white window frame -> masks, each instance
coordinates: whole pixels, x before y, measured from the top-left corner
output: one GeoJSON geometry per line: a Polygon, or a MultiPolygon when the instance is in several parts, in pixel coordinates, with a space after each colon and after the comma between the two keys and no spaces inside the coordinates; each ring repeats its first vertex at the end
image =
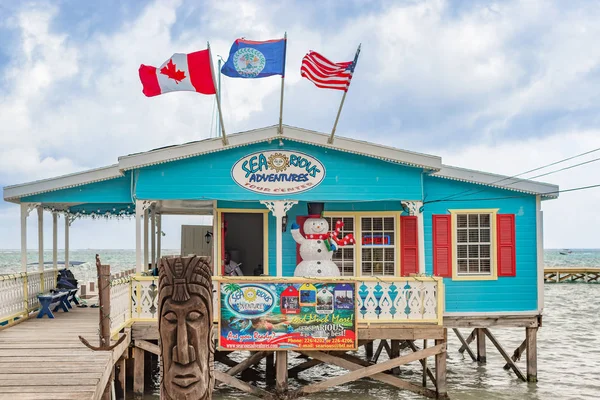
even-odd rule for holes
{"type": "MultiPolygon", "coordinates": [[[[449,211],[451,215],[452,256],[452,280],[497,280],[497,234],[496,217],[499,209],[455,209],[449,211]],[[458,230],[463,228],[458,228],[457,217],[460,214],[467,214],[467,219],[469,214],[490,214],[490,272],[477,273],[463,272],[458,272],[458,245],[473,244],[468,242],[464,243],[458,243],[458,230]]],[[[487,243],[476,242],[478,245],[487,243]]]]}
{"type": "MultiPolygon", "coordinates": [[[[354,277],[387,277],[398,276],[400,272],[400,218],[401,210],[396,211],[387,211],[381,212],[377,211],[351,212],[342,212],[330,211],[324,213],[324,217],[332,219],[334,223],[339,219],[352,217],[354,222],[354,229],[353,233],[357,244],[352,246],[354,249],[354,277]],[[364,275],[362,272],[362,217],[381,218],[394,218],[394,232],[393,244],[389,247],[394,249],[394,270],[393,275],[364,275]]],[[[332,232],[336,226],[330,226],[332,232]]]]}

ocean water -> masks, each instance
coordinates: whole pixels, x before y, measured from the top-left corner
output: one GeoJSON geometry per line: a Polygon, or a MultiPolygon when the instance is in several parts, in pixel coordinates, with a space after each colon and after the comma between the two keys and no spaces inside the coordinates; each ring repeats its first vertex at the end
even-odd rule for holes
{"type": "MultiPolygon", "coordinates": [[[[447,370],[448,392],[451,398],[457,400],[477,400],[481,399],[500,400],[524,399],[529,400],[600,399],[600,333],[597,328],[600,324],[600,284],[565,283],[561,284],[546,284],[544,289],[545,301],[543,324],[538,333],[538,383],[526,383],[517,379],[513,372],[503,370],[504,360],[488,340],[487,345],[487,364],[481,365],[458,353],[459,343],[453,332],[449,331],[447,370]]],[[[422,397],[369,380],[362,380],[307,397],[309,399],[351,400],[366,399],[422,399],[422,397]]],[[[71,268],[79,281],[95,280],[94,258],[96,253],[100,254],[102,263],[111,265],[112,273],[127,269],[134,265],[136,255],[130,250],[75,250],[70,253],[70,259],[88,263],[71,268]]],[[[561,255],[558,249],[544,251],[544,259],[546,267],[600,267],[600,249],[574,249],[569,255],[561,255]]],[[[319,366],[299,374],[299,379],[290,379],[290,387],[294,387],[344,374],[344,369],[328,366],[319,366]]],[[[524,328],[499,329],[494,327],[493,333],[509,354],[524,340],[524,328]]],[[[20,271],[20,251],[0,250],[0,274],[20,271]]],[[[421,381],[421,367],[417,362],[401,368],[402,377],[417,384],[421,381]]],[[[253,398],[232,389],[220,387],[212,398],[222,400],[253,398]]],[[[156,376],[153,384],[147,385],[146,399],[159,399],[156,376]]],[[[252,377],[257,385],[273,391],[273,386],[264,386],[264,374],[252,377]]],[[[28,262],[36,262],[37,254],[33,252],[28,254],[28,262]]],[[[518,364],[522,371],[526,371],[524,354],[518,364]]],[[[303,361],[291,358],[290,367],[303,361]]],[[[165,250],[163,254],[175,254],[178,250],[165,250]]],[[[51,252],[47,252],[44,259],[51,260],[51,252]]],[[[463,336],[469,335],[468,329],[462,329],[463,336]]],[[[385,360],[385,351],[379,359],[385,360]]],[[[364,356],[362,348],[357,354],[364,356]]],[[[59,261],[64,258],[59,253],[59,261]]]]}

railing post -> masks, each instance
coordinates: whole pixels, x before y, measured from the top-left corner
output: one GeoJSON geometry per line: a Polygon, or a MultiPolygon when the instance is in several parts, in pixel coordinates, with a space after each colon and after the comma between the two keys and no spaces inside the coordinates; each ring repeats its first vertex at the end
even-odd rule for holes
{"type": "Polygon", "coordinates": [[[23,278],[23,286],[24,306],[24,317],[27,317],[29,313],[28,302],[28,276],[26,272],[23,278]]]}
{"type": "Polygon", "coordinates": [[[38,220],[38,269],[40,273],[40,289],[42,293],[45,291],[44,270],[44,250],[43,227],[43,208],[40,204],[37,208],[38,220]]]}

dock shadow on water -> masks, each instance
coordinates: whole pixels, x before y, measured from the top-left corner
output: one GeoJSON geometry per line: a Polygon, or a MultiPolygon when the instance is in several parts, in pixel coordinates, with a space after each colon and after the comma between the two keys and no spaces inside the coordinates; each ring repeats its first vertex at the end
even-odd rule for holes
{"type": "MultiPolygon", "coordinates": [[[[519,399],[532,400],[593,399],[600,398],[600,335],[597,330],[600,325],[600,284],[545,284],[545,307],[542,327],[538,334],[538,383],[526,383],[519,380],[512,371],[503,370],[504,360],[488,343],[487,364],[481,365],[458,353],[459,342],[450,329],[448,335],[448,390],[451,400],[508,400],[519,399]]],[[[304,398],[309,399],[351,400],[364,399],[423,399],[423,397],[373,381],[365,379],[333,388],[304,398]]],[[[317,366],[299,374],[297,378],[290,377],[289,384],[291,389],[347,373],[344,369],[332,366],[317,366]]],[[[501,329],[493,328],[494,334],[510,354],[523,341],[524,328],[501,329]]],[[[147,391],[144,399],[159,400],[159,378],[158,359],[154,358],[149,367],[153,372],[146,383],[147,391]]],[[[219,400],[249,399],[256,398],[218,383],[212,399],[219,400]]],[[[261,361],[258,372],[251,370],[245,372],[244,379],[262,388],[274,390],[274,381],[265,386],[264,366],[265,360],[261,361]]],[[[401,368],[402,377],[418,384],[421,380],[422,370],[419,363],[415,362],[401,368]]],[[[290,356],[290,368],[304,360],[290,356]]],[[[246,355],[242,353],[236,359],[234,354],[231,358],[241,362],[246,355]]],[[[364,351],[362,347],[357,353],[364,358],[364,351]]],[[[524,369],[524,356],[518,364],[524,369]]],[[[225,369],[221,364],[216,363],[217,369],[225,369]]],[[[385,352],[380,357],[384,361],[385,352]]],[[[463,334],[469,334],[465,328],[463,334]]]]}

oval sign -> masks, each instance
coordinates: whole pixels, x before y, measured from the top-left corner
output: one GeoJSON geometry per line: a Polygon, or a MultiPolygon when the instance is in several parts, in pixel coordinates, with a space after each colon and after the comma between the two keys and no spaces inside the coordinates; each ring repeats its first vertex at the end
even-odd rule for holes
{"type": "Polygon", "coordinates": [[[239,288],[228,295],[226,302],[229,309],[242,317],[249,316],[256,317],[261,316],[271,311],[275,304],[275,300],[274,295],[263,287],[255,285],[244,285],[239,288]]]}
{"type": "Polygon", "coordinates": [[[325,167],[318,159],[301,152],[281,150],[277,151],[271,151],[257,152],[243,157],[234,164],[231,171],[232,179],[241,187],[256,193],[275,195],[285,195],[303,192],[314,188],[320,184],[325,177],[325,167]]]}

